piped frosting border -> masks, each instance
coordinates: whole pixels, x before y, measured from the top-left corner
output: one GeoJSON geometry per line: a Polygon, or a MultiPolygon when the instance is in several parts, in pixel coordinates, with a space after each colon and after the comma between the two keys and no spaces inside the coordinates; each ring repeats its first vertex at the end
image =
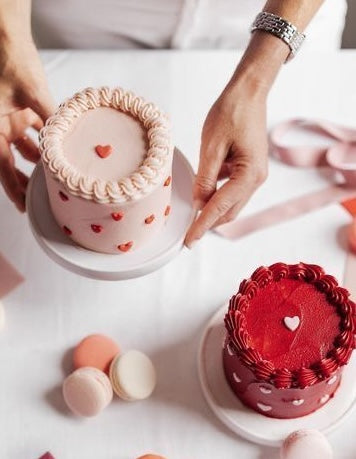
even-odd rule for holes
{"type": "Polygon", "coordinates": [[[279,388],[304,388],[328,379],[342,366],[348,363],[355,345],[356,317],[356,306],[349,298],[349,293],[346,289],[339,286],[337,281],[333,276],[326,274],[320,266],[301,263],[293,265],[289,265],[282,263],[277,263],[268,267],[260,267],[252,275],[250,279],[241,282],[238,293],[230,299],[228,312],[225,316],[225,324],[230,340],[229,346],[236,355],[248,367],[252,370],[258,380],[268,382],[279,388]],[[335,340],[333,349],[329,351],[326,357],[308,367],[303,367],[296,371],[291,371],[286,368],[276,368],[272,362],[263,358],[258,350],[250,346],[250,337],[246,327],[245,313],[249,306],[249,302],[257,295],[259,290],[265,287],[272,282],[277,282],[284,278],[297,279],[314,285],[316,289],[324,293],[327,299],[335,308],[340,317],[340,332],[335,340]]]}
{"type": "Polygon", "coordinates": [[[167,118],[155,105],[132,93],[126,91],[119,87],[112,89],[105,87],[98,88],[87,88],[77,93],[71,98],[61,104],[55,114],[49,118],[40,132],[40,141],[39,146],[43,162],[55,178],[60,182],[74,195],[101,203],[119,203],[137,199],[151,191],[162,180],[166,165],[172,153],[169,127],[167,118]],[[137,118],[147,130],[148,144],[147,154],[139,168],[129,176],[116,181],[107,181],[84,175],[73,166],[64,155],[62,146],[64,137],[75,121],[85,112],[99,107],[111,107],[130,114],[137,118]]]}

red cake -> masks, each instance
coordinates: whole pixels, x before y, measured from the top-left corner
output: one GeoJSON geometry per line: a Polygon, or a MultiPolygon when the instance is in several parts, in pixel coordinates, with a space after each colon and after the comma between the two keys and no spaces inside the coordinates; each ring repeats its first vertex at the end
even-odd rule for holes
{"type": "Polygon", "coordinates": [[[226,378],[233,391],[244,404],[267,416],[277,418],[294,418],[306,415],[320,408],[332,398],[340,383],[343,366],[347,364],[355,347],[355,334],[356,327],[355,304],[350,300],[348,291],[339,286],[334,276],[325,274],[321,267],[302,263],[295,265],[277,263],[269,267],[259,267],[248,280],[244,280],[240,285],[238,293],[231,298],[225,320],[227,334],[223,351],[223,362],[226,378]]]}

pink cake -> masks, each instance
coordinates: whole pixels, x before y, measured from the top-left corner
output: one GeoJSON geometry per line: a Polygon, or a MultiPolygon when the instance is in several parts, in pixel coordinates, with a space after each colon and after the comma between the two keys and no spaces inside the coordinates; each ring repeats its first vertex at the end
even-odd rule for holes
{"type": "Polygon", "coordinates": [[[277,263],[269,267],[261,267],[254,272],[251,278],[241,283],[238,293],[231,298],[228,311],[225,318],[227,334],[223,352],[223,361],[226,378],[237,397],[246,405],[264,415],[277,418],[294,418],[306,415],[319,409],[333,397],[340,383],[343,368],[348,362],[355,347],[355,332],[356,328],[355,305],[350,299],[347,290],[339,286],[335,278],[326,274],[319,266],[300,263],[296,265],[287,265],[283,263],[277,263]]]}
{"type": "Polygon", "coordinates": [[[83,247],[99,252],[113,254],[123,254],[141,247],[160,234],[170,212],[173,149],[166,116],[153,104],[120,88],[111,89],[102,87],[97,89],[89,88],[79,92],[59,106],[57,112],[47,122],[40,134],[40,147],[51,209],[58,224],[71,239],[83,247]]]}

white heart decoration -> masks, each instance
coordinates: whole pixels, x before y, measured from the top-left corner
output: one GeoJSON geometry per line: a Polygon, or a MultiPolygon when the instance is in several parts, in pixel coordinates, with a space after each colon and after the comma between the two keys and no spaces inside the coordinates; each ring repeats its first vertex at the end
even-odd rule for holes
{"type": "Polygon", "coordinates": [[[293,400],[292,403],[293,405],[298,406],[302,405],[304,403],[304,399],[295,399],[297,400],[293,400]]]}
{"type": "Polygon", "coordinates": [[[272,408],[272,407],[268,405],[266,405],[262,403],[258,402],[257,405],[258,408],[262,411],[267,412],[273,409],[272,408]]]}
{"type": "Polygon", "coordinates": [[[320,402],[322,404],[326,403],[330,397],[328,394],[325,394],[325,395],[321,397],[320,402]]]}
{"type": "Polygon", "coordinates": [[[329,385],[331,385],[335,383],[337,379],[337,377],[335,374],[334,376],[330,378],[330,380],[326,383],[329,385]]]}
{"type": "Polygon", "coordinates": [[[233,374],[233,379],[238,383],[242,382],[241,381],[241,380],[235,372],[233,374]]]}
{"type": "Polygon", "coordinates": [[[289,330],[294,331],[298,328],[300,324],[300,320],[299,316],[289,317],[287,316],[283,318],[285,326],[289,329],[289,330]]]}
{"type": "Polygon", "coordinates": [[[265,394],[271,394],[272,392],[272,390],[267,387],[263,386],[260,386],[259,388],[262,393],[265,394]]]}

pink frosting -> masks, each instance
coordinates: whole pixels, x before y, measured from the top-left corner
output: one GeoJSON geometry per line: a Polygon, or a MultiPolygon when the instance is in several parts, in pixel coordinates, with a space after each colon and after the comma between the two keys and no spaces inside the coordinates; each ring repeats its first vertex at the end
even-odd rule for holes
{"type": "Polygon", "coordinates": [[[63,146],[64,155],[72,165],[83,174],[105,180],[119,180],[135,172],[142,163],[147,151],[147,136],[146,131],[140,122],[131,116],[109,107],[101,107],[85,112],[73,125],[71,130],[64,139],[63,146]],[[94,151],[97,145],[109,145],[112,149],[110,155],[103,159],[94,151]]]}
{"type": "Polygon", "coordinates": [[[100,88],[96,89],[89,88],[77,94],[60,106],[56,114],[48,120],[40,135],[40,146],[51,208],[55,219],[66,235],[85,248],[108,254],[125,254],[146,244],[161,231],[170,213],[172,162],[173,151],[165,116],[152,104],[121,89],[100,88]]]}

